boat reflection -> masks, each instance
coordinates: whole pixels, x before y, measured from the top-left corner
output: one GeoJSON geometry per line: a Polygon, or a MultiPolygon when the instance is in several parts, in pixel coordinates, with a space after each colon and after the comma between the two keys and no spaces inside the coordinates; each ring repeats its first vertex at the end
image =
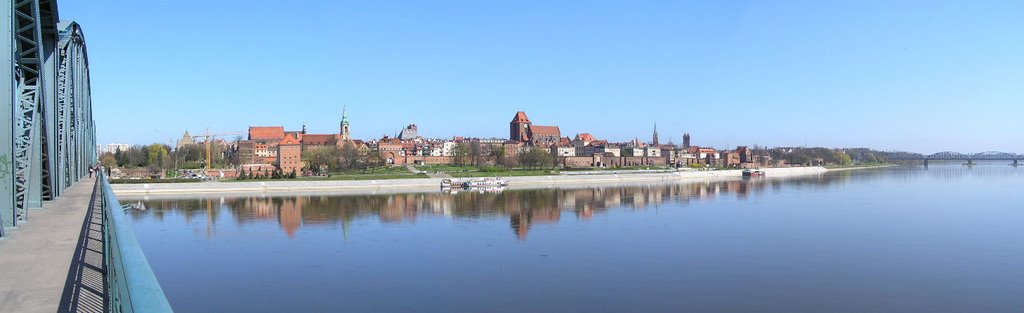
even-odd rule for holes
{"type": "Polygon", "coordinates": [[[477,193],[484,194],[486,193],[497,194],[502,192],[507,188],[503,186],[489,186],[487,187],[469,187],[447,188],[442,188],[441,192],[445,194],[449,194],[453,195],[461,193],[477,193]]]}

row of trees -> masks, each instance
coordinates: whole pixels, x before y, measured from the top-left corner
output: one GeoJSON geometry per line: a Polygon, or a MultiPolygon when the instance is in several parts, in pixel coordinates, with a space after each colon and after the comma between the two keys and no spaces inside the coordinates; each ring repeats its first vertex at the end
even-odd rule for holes
{"type": "Polygon", "coordinates": [[[772,158],[785,160],[791,164],[820,165],[817,163],[847,165],[857,163],[877,163],[888,162],[883,152],[865,148],[834,149],[819,147],[809,148],[774,149],[769,152],[772,158]]]}
{"type": "MultiPolygon", "coordinates": [[[[201,144],[189,145],[174,149],[165,144],[153,144],[142,146],[132,146],[125,150],[119,150],[114,153],[105,153],[99,157],[103,165],[109,167],[142,168],[149,168],[155,171],[162,169],[198,169],[204,167],[206,160],[205,146],[201,144]]],[[[219,145],[211,145],[212,167],[216,168],[237,166],[240,162],[235,158],[227,157],[224,148],[219,145]]]]}
{"type": "MultiPolygon", "coordinates": [[[[108,152],[100,155],[99,159],[101,164],[110,168],[118,167],[129,168],[146,168],[151,174],[165,172],[174,177],[177,169],[199,169],[205,167],[206,157],[206,147],[201,144],[188,145],[173,150],[170,146],[163,144],[152,144],[141,146],[133,146],[123,150],[119,150],[113,153],[108,152]]],[[[230,158],[236,154],[226,150],[220,145],[211,145],[212,167],[217,168],[236,167],[239,163],[237,157],[230,158]]]]}
{"type": "Polygon", "coordinates": [[[556,166],[554,157],[547,149],[539,148],[533,148],[513,156],[508,154],[502,145],[490,145],[474,141],[469,143],[458,143],[452,148],[453,165],[460,166],[472,165],[482,168],[490,166],[500,166],[506,169],[510,169],[520,166],[529,169],[533,169],[552,168],[556,166]]]}
{"type": "Polygon", "coordinates": [[[350,143],[346,143],[340,149],[332,146],[310,148],[303,151],[301,156],[305,166],[305,170],[314,174],[327,174],[333,172],[337,172],[355,170],[361,170],[372,173],[378,168],[385,166],[387,162],[379,151],[373,151],[361,152],[355,146],[350,143]]]}
{"type": "Polygon", "coordinates": [[[257,179],[293,179],[297,177],[297,172],[293,170],[292,172],[286,173],[279,169],[271,171],[264,170],[263,172],[256,171],[254,172],[251,168],[247,171],[243,170],[238,174],[238,180],[257,179]]]}

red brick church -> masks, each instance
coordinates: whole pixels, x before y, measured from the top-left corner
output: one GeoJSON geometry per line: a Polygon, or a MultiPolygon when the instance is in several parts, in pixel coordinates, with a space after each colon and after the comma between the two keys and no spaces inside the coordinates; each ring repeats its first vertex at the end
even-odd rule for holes
{"type": "Polygon", "coordinates": [[[523,111],[518,111],[513,119],[510,123],[510,140],[530,144],[534,146],[546,147],[560,142],[561,136],[560,130],[558,126],[547,126],[533,125],[532,123],[523,111]]]}

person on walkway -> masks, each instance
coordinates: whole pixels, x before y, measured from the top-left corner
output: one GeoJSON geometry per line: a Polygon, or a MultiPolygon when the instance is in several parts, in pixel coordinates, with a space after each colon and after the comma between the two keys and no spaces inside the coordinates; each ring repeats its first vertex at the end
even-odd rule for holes
{"type": "Polygon", "coordinates": [[[93,176],[94,171],[95,171],[94,167],[90,166],[89,169],[89,177],[92,178],[93,176]]]}

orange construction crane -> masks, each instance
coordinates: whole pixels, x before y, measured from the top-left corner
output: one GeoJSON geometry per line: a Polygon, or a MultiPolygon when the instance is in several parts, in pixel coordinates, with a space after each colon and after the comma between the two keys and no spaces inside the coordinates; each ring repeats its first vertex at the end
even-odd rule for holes
{"type": "Polygon", "coordinates": [[[205,142],[205,173],[203,174],[208,174],[211,168],[212,160],[212,143],[213,139],[217,136],[242,135],[242,132],[230,132],[210,133],[209,128],[207,128],[204,134],[200,135],[195,135],[191,137],[198,138],[203,138],[205,142]]]}

